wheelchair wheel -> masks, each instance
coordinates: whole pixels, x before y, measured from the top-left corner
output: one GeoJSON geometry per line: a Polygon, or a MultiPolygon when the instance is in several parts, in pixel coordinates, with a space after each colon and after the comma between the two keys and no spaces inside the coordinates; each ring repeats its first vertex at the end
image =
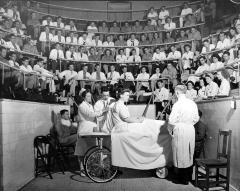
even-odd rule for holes
{"type": "MultiPolygon", "coordinates": [[[[99,147],[97,146],[92,146],[94,147],[89,148],[84,155],[83,162],[84,167],[86,163],[86,161],[88,157],[93,151],[98,150],[99,150],[99,147]]],[[[107,147],[103,146],[103,148],[108,150],[110,153],[110,151],[107,147]]]]}
{"type": "Polygon", "coordinates": [[[163,168],[157,168],[156,171],[156,176],[159,178],[163,179],[167,177],[168,175],[168,169],[165,167],[161,167],[163,168]]]}
{"type": "Polygon", "coordinates": [[[85,165],[85,171],[88,177],[95,182],[100,183],[104,183],[110,181],[114,178],[117,173],[117,171],[111,164],[111,153],[108,149],[102,148],[104,149],[93,150],[93,152],[87,157],[85,165]]]}

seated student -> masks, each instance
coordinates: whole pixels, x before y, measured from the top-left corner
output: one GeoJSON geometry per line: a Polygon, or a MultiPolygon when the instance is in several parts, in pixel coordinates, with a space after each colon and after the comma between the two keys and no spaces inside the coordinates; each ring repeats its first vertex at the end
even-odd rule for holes
{"type": "MultiPolygon", "coordinates": [[[[83,46],[79,46],[78,51],[77,53],[76,51],[76,60],[79,61],[85,61],[83,62],[88,61],[88,57],[86,53],[85,52],[85,48],[83,46]]],[[[78,67],[77,70],[79,70],[78,67]]]]}
{"type": "Polygon", "coordinates": [[[72,95],[70,96],[75,96],[75,92],[76,82],[77,73],[78,72],[74,71],[74,66],[73,64],[69,64],[69,70],[65,70],[58,74],[59,77],[62,81],[63,79],[63,88],[65,92],[63,93],[65,98],[65,94],[67,96],[72,95]]]}
{"type": "Polygon", "coordinates": [[[210,74],[206,74],[205,77],[207,85],[206,88],[206,96],[209,97],[215,97],[218,93],[219,88],[217,84],[217,82],[216,84],[213,80],[213,75],[209,73],[210,74]]]}
{"type": "Polygon", "coordinates": [[[139,21],[140,20],[136,20],[134,26],[132,26],[132,32],[142,32],[143,30],[143,28],[139,21]]]}
{"type": "Polygon", "coordinates": [[[192,81],[188,81],[187,84],[187,86],[186,97],[192,100],[195,100],[197,97],[197,92],[194,88],[194,83],[192,81]]]}
{"type": "Polygon", "coordinates": [[[144,28],[143,31],[147,31],[145,32],[150,31],[155,31],[155,27],[156,26],[152,25],[152,23],[151,19],[149,19],[147,20],[147,24],[144,28]]]}
{"type": "Polygon", "coordinates": [[[27,39],[23,47],[23,51],[29,53],[36,54],[34,55],[39,55],[39,54],[36,43],[38,43],[36,41],[29,39],[27,39]]]}
{"type": "Polygon", "coordinates": [[[209,71],[209,65],[207,64],[207,60],[205,56],[201,56],[200,55],[199,60],[200,65],[195,72],[195,74],[201,74],[206,71],[209,71]]]}
{"type": "Polygon", "coordinates": [[[100,41],[100,36],[97,34],[95,34],[92,38],[92,46],[96,46],[96,47],[104,45],[103,44],[101,40],[100,41]]]}
{"type": "Polygon", "coordinates": [[[87,27],[88,36],[91,37],[95,34],[93,33],[97,33],[98,31],[98,29],[95,23],[96,22],[90,22],[90,25],[88,26],[87,27]]]}
{"type": "Polygon", "coordinates": [[[101,25],[101,26],[98,27],[99,32],[104,33],[109,33],[109,29],[106,22],[104,20],[101,25]]]}
{"type": "Polygon", "coordinates": [[[162,20],[162,24],[165,24],[165,21],[168,16],[169,16],[169,12],[166,8],[166,6],[162,6],[160,9],[159,14],[159,20],[160,18],[162,20]]]}
{"type": "Polygon", "coordinates": [[[24,31],[22,29],[19,21],[18,20],[14,22],[14,28],[11,28],[11,31],[16,35],[24,35],[24,31]]]}
{"type": "Polygon", "coordinates": [[[191,46],[187,44],[184,46],[185,53],[184,51],[184,54],[182,56],[182,66],[184,70],[192,68],[191,67],[191,61],[193,60],[194,54],[191,50],[191,46]]]}
{"type": "Polygon", "coordinates": [[[59,142],[64,145],[75,145],[75,144],[77,140],[77,123],[75,123],[71,122],[69,115],[70,115],[68,110],[64,109],[60,111],[60,115],[61,117],[57,123],[55,129],[56,127],[56,130],[59,142]]]}
{"type": "Polygon", "coordinates": [[[58,43],[56,43],[55,46],[55,48],[50,51],[49,59],[53,60],[52,61],[51,64],[51,68],[55,73],[55,71],[60,69],[60,65],[59,61],[60,59],[64,59],[64,54],[62,48],[61,50],[61,45],[58,43]]]}
{"type": "Polygon", "coordinates": [[[221,86],[220,84],[219,90],[217,95],[222,96],[229,96],[230,90],[230,84],[228,80],[229,78],[229,72],[228,74],[227,70],[223,69],[217,72],[217,77],[221,82],[221,86]]]}
{"type": "Polygon", "coordinates": [[[131,54],[132,55],[128,57],[128,62],[132,62],[129,66],[129,70],[134,74],[132,75],[136,76],[139,69],[139,65],[135,64],[134,66],[134,63],[141,62],[141,58],[140,56],[136,54],[136,50],[134,49],[132,49],[131,54]]]}
{"type": "Polygon", "coordinates": [[[86,32],[85,32],[81,35],[83,36],[80,36],[78,40],[78,44],[84,46],[91,45],[91,39],[89,39],[86,32]]]}
{"type": "Polygon", "coordinates": [[[49,71],[44,68],[44,60],[42,58],[38,58],[36,61],[36,63],[33,68],[34,71],[41,75],[39,78],[39,81],[41,86],[41,90],[43,90],[47,89],[48,86],[50,91],[51,92],[55,92],[55,87],[54,80],[50,78],[53,78],[53,73],[49,71]]]}
{"type": "Polygon", "coordinates": [[[203,150],[204,144],[204,139],[208,138],[207,137],[207,128],[206,123],[205,125],[201,119],[202,117],[202,113],[199,109],[198,112],[200,119],[194,126],[195,130],[195,146],[194,155],[194,159],[199,158],[200,158],[200,156],[203,150]]]}
{"type": "Polygon", "coordinates": [[[20,14],[18,10],[18,6],[15,4],[16,5],[12,5],[12,8],[8,8],[6,11],[6,16],[9,17],[14,21],[18,20],[21,21],[21,19],[20,14]]]}
{"type": "Polygon", "coordinates": [[[192,14],[188,14],[186,17],[186,20],[184,24],[184,27],[187,27],[196,25],[197,23],[196,17],[192,14]]]}
{"type": "Polygon", "coordinates": [[[76,78],[78,80],[80,80],[80,86],[82,90],[83,88],[86,89],[85,85],[86,86],[87,85],[91,86],[91,82],[85,81],[83,80],[89,80],[91,79],[91,75],[88,71],[88,65],[86,64],[84,64],[82,70],[78,72],[78,74],[76,78]]]}
{"type": "Polygon", "coordinates": [[[78,42],[77,38],[74,34],[74,32],[70,32],[70,35],[66,37],[66,43],[77,44],[78,42]]]}
{"type": "Polygon", "coordinates": [[[68,25],[65,25],[65,29],[68,30],[73,31],[77,31],[77,29],[73,20],[70,20],[68,25]]]}
{"type": "Polygon", "coordinates": [[[137,55],[139,55],[139,48],[137,46],[139,45],[139,41],[136,39],[135,34],[131,34],[130,39],[127,40],[127,46],[131,47],[133,48],[126,48],[126,56],[129,57],[131,50],[135,50],[137,55]]]}
{"type": "Polygon", "coordinates": [[[51,16],[47,16],[45,20],[42,21],[42,25],[45,26],[54,26],[54,22],[52,22],[52,20],[51,16]]]}
{"type": "Polygon", "coordinates": [[[58,30],[57,33],[58,34],[54,36],[53,39],[54,42],[65,43],[65,38],[62,34],[62,31],[60,30],[58,30]]]}
{"type": "Polygon", "coordinates": [[[75,50],[75,47],[74,46],[70,46],[69,50],[66,51],[66,59],[69,60],[77,60],[77,54],[75,50]]]}
{"type": "Polygon", "coordinates": [[[201,53],[206,53],[211,51],[215,49],[215,45],[214,44],[210,44],[209,40],[204,40],[203,43],[203,45],[201,53]]]}
{"type": "Polygon", "coordinates": [[[127,71],[127,66],[125,65],[123,65],[122,69],[122,73],[120,77],[121,80],[123,80],[123,85],[122,83],[123,87],[124,87],[128,88],[133,91],[135,90],[135,85],[134,85],[135,83],[133,82],[134,80],[133,74],[132,73],[127,71]]]}
{"type": "Polygon", "coordinates": [[[166,30],[170,30],[171,31],[176,28],[176,23],[172,22],[171,16],[170,18],[169,16],[165,19],[165,23],[164,28],[166,30]]]}
{"type": "Polygon", "coordinates": [[[207,89],[205,85],[205,79],[204,78],[200,78],[199,81],[200,87],[198,91],[198,99],[201,100],[207,98],[207,94],[206,89],[207,89]]]}
{"type": "Polygon", "coordinates": [[[186,21],[186,16],[193,13],[192,8],[189,7],[188,3],[185,2],[183,6],[183,8],[180,15],[179,19],[180,25],[180,27],[183,27],[183,22],[186,21]]]}
{"type": "Polygon", "coordinates": [[[128,33],[132,31],[132,29],[128,22],[126,22],[125,21],[124,26],[121,27],[121,32],[124,33],[128,33]]]}
{"type": "Polygon", "coordinates": [[[22,65],[20,66],[20,70],[24,72],[25,72],[24,79],[25,77],[24,81],[25,83],[24,85],[25,89],[32,89],[37,87],[37,84],[38,80],[36,75],[34,75],[34,73],[37,74],[36,73],[32,68],[30,64],[29,66],[29,59],[28,57],[24,57],[21,59],[22,65]]]}
{"type": "Polygon", "coordinates": [[[167,59],[166,58],[166,54],[164,50],[164,48],[162,45],[161,47],[157,47],[154,52],[152,59],[152,61],[159,61],[167,59]]]}
{"type": "Polygon", "coordinates": [[[170,63],[168,63],[166,68],[164,69],[162,73],[162,77],[165,77],[169,79],[170,81],[170,83],[175,84],[176,84],[177,78],[177,71],[175,67],[170,63]]]}
{"type": "Polygon", "coordinates": [[[118,55],[116,57],[116,62],[120,63],[124,63],[127,62],[127,57],[124,52],[124,49],[120,48],[118,51],[118,55]]]}
{"type": "Polygon", "coordinates": [[[164,108],[164,104],[163,102],[167,100],[169,100],[169,90],[165,88],[165,84],[163,80],[157,80],[156,86],[157,86],[155,91],[154,92],[155,97],[154,101],[156,108],[156,116],[160,115],[159,114],[160,111],[161,113],[164,108]]]}
{"type": "Polygon", "coordinates": [[[171,43],[175,42],[174,38],[171,37],[171,33],[168,31],[165,33],[166,37],[164,40],[164,43],[171,43]]]}
{"type": "Polygon", "coordinates": [[[212,61],[214,61],[210,64],[209,69],[209,71],[214,70],[216,70],[224,67],[224,65],[221,61],[221,57],[218,55],[220,54],[214,53],[212,55],[212,61]]]}
{"type": "Polygon", "coordinates": [[[115,65],[111,65],[110,68],[110,72],[108,72],[107,77],[108,80],[112,80],[110,81],[110,85],[113,85],[117,83],[120,78],[120,76],[119,72],[116,72],[115,69],[115,65]]]}
{"type": "Polygon", "coordinates": [[[101,90],[102,86],[105,86],[106,84],[106,77],[104,73],[102,72],[101,71],[101,67],[98,63],[95,67],[95,73],[94,71],[91,75],[91,80],[93,80],[91,89],[93,93],[96,90],[99,96],[100,94],[101,96],[101,90]],[[94,82],[95,81],[97,82],[94,82]]]}
{"type": "Polygon", "coordinates": [[[161,68],[157,67],[155,69],[155,73],[150,77],[151,83],[151,90],[154,91],[155,89],[155,87],[156,83],[161,76],[160,69],[161,68]]]}
{"type": "Polygon", "coordinates": [[[112,23],[114,24],[113,25],[110,29],[110,33],[120,33],[121,30],[119,26],[118,28],[118,25],[116,21],[112,23]]]}
{"type": "Polygon", "coordinates": [[[219,35],[219,41],[217,43],[216,49],[223,49],[231,46],[230,40],[229,40],[224,32],[220,32],[219,35]]]}
{"type": "Polygon", "coordinates": [[[64,28],[64,23],[62,21],[62,17],[58,16],[56,22],[53,22],[53,26],[59,28],[64,28]]]}
{"type": "Polygon", "coordinates": [[[148,79],[149,81],[150,76],[147,72],[147,68],[144,66],[140,69],[141,73],[137,76],[136,80],[138,80],[137,82],[136,91],[144,90],[145,91],[149,91],[149,88],[150,90],[148,79]],[[141,81],[142,80],[144,81],[141,81]]]}
{"type": "Polygon", "coordinates": [[[145,34],[142,34],[140,37],[140,39],[139,46],[148,45],[149,45],[149,40],[148,42],[147,38],[145,34]]]}
{"type": "Polygon", "coordinates": [[[180,59],[181,57],[181,52],[177,50],[176,49],[175,45],[171,45],[170,50],[171,48],[171,52],[168,54],[167,58],[170,59],[180,59]]]}
{"type": "Polygon", "coordinates": [[[127,43],[124,39],[123,33],[122,35],[121,33],[118,37],[118,40],[115,41],[115,46],[127,46],[127,43]]]}
{"type": "Polygon", "coordinates": [[[6,42],[6,47],[10,48],[11,51],[21,51],[21,50],[18,44],[17,43],[17,39],[15,35],[11,34],[9,37],[9,41],[6,42]]]}

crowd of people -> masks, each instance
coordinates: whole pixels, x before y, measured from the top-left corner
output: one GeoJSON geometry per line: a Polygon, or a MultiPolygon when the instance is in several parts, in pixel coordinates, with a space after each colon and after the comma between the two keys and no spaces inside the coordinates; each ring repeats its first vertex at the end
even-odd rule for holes
{"type": "Polygon", "coordinates": [[[209,18],[209,14],[214,20],[215,16],[214,8],[209,9],[210,4],[206,5],[204,14],[199,14],[200,9],[195,11],[185,2],[178,20],[179,26],[178,31],[166,7],[162,7],[158,12],[154,8],[150,8],[145,21],[126,22],[120,27],[118,22],[113,22],[111,26],[106,22],[90,22],[85,31],[79,32],[75,22],[70,19],[68,24],[61,16],[54,18],[48,15],[41,18],[32,9],[31,1],[27,1],[25,8],[19,7],[13,1],[8,1],[5,7],[1,9],[1,29],[0,33],[1,55],[1,62],[18,70],[13,72],[5,68],[4,85],[10,93],[14,94],[15,90],[20,88],[31,93],[33,89],[44,90],[63,97],[80,95],[82,89],[89,89],[100,96],[102,86],[108,86],[113,97],[114,97],[118,88],[122,86],[130,88],[132,95],[136,95],[136,100],[146,92],[155,92],[157,102],[170,99],[176,85],[183,82],[188,84],[187,96],[194,100],[204,99],[217,96],[228,96],[231,88],[238,88],[239,75],[235,67],[240,59],[238,47],[240,33],[239,20],[237,16],[229,30],[203,38],[197,23],[206,22],[209,18]],[[227,71],[212,72],[227,67],[227,71]],[[161,91],[162,87],[168,89],[161,91]],[[22,71],[26,75],[21,75],[22,71]],[[166,96],[169,91],[170,96],[166,96]]]}

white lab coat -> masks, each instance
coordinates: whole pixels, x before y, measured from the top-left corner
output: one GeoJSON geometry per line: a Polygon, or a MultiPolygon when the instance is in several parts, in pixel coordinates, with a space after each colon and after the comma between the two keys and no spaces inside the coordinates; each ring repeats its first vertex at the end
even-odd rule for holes
{"type": "Polygon", "coordinates": [[[169,124],[173,125],[173,128],[169,128],[170,133],[172,136],[172,140],[173,160],[174,166],[178,168],[187,168],[193,165],[193,157],[195,145],[195,131],[194,126],[198,121],[199,120],[198,109],[197,105],[193,101],[189,99],[184,95],[180,95],[177,102],[173,105],[172,111],[169,117],[169,124]]]}

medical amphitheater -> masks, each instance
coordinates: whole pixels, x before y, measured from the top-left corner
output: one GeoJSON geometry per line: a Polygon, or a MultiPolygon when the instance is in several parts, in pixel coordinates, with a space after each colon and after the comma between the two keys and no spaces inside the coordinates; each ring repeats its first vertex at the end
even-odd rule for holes
{"type": "Polygon", "coordinates": [[[0,5],[0,164],[0,191],[45,191],[66,190],[93,191],[97,190],[132,191],[162,190],[171,191],[223,190],[240,191],[240,85],[240,0],[194,0],[122,1],[112,0],[108,1],[54,0],[1,0],[0,5]],[[186,105],[176,106],[180,101],[179,92],[184,94],[186,105]],[[187,129],[175,143],[177,129],[187,129]],[[181,158],[189,162],[183,167],[175,162],[181,158]],[[192,116],[193,120],[190,125],[188,121],[192,116]],[[189,142],[185,147],[185,142],[189,137],[189,142]],[[197,110],[190,110],[196,105],[197,110]]]}

